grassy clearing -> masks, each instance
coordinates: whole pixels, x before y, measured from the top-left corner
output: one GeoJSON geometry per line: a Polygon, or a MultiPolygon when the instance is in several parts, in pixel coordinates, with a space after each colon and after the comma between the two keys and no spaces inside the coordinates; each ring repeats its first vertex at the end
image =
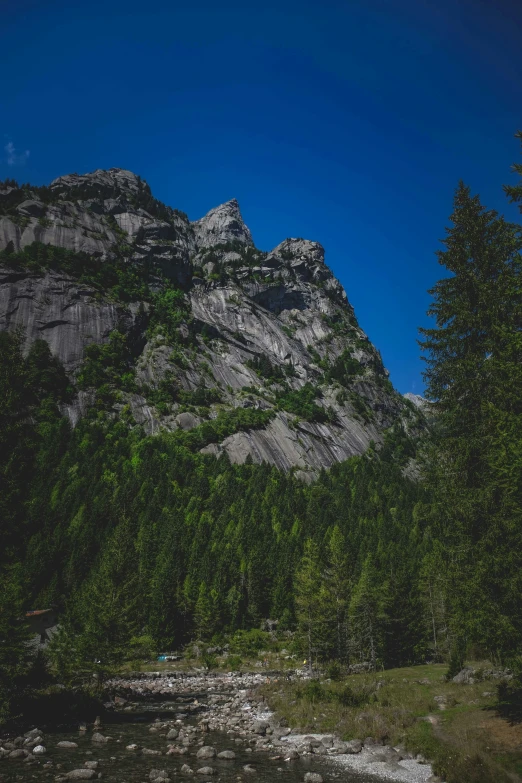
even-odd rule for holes
{"type": "Polygon", "coordinates": [[[512,783],[522,780],[522,724],[510,723],[498,715],[495,708],[497,701],[495,684],[487,681],[470,685],[460,685],[445,682],[443,678],[446,667],[441,664],[392,670],[370,675],[353,675],[338,682],[320,681],[301,683],[279,681],[263,686],[263,694],[276,712],[287,719],[290,725],[304,731],[333,732],[345,739],[372,737],[394,745],[401,744],[410,751],[420,753],[432,762],[436,773],[449,783],[512,783]]]}

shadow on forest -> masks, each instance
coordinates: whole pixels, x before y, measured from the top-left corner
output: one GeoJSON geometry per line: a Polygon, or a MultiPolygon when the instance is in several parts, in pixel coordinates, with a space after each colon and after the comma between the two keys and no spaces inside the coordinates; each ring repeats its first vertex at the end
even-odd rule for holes
{"type": "MultiPolygon", "coordinates": [[[[141,709],[127,713],[114,709],[106,694],[95,695],[81,689],[50,690],[46,692],[33,692],[18,700],[13,706],[13,714],[17,716],[6,724],[5,728],[9,733],[24,730],[30,726],[37,726],[46,731],[67,730],[77,729],[80,723],[92,724],[96,717],[100,717],[103,724],[144,722],[152,720],[151,716],[165,720],[173,718],[173,711],[164,706],[167,701],[175,702],[163,693],[160,698],[141,699],[141,709]]],[[[184,704],[188,702],[192,703],[194,698],[198,698],[202,702],[199,707],[191,710],[191,715],[207,709],[203,702],[207,694],[202,692],[182,701],[176,705],[179,711],[183,710],[184,704]]]]}
{"type": "Polygon", "coordinates": [[[522,682],[518,678],[509,683],[501,683],[498,687],[498,701],[496,705],[490,708],[496,711],[498,715],[513,724],[522,722],[522,682]]]}
{"type": "Polygon", "coordinates": [[[79,722],[93,722],[97,716],[105,717],[107,712],[100,699],[84,691],[63,689],[59,691],[53,690],[46,692],[32,692],[17,700],[13,705],[12,712],[16,717],[6,724],[6,729],[10,732],[28,725],[37,726],[44,730],[61,727],[78,727],[79,722]]]}

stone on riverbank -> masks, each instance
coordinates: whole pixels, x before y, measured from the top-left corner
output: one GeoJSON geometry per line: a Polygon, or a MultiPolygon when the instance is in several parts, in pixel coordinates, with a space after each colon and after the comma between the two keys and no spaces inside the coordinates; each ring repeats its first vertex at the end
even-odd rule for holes
{"type": "Polygon", "coordinates": [[[29,755],[28,751],[24,749],[20,748],[17,748],[9,752],[9,754],[8,758],[13,759],[24,758],[29,755]]]}
{"type": "Polygon", "coordinates": [[[43,732],[39,729],[38,728],[34,728],[24,734],[24,737],[29,739],[33,737],[39,736],[43,736],[43,732]]]}
{"type": "Polygon", "coordinates": [[[159,781],[165,782],[169,780],[168,775],[166,770],[162,770],[152,769],[149,774],[149,780],[155,783],[159,781]]]}
{"type": "Polygon", "coordinates": [[[77,769],[73,770],[66,774],[66,778],[69,780],[90,780],[94,778],[97,774],[94,770],[90,769],[82,768],[84,769],[77,769]]]}
{"type": "Polygon", "coordinates": [[[232,751],[228,750],[225,750],[218,753],[217,757],[218,759],[229,760],[233,760],[236,758],[236,754],[232,751]]]}
{"type": "Polygon", "coordinates": [[[215,758],[217,754],[216,749],[210,746],[202,746],[198,751],[196,755],[198,759],[206,759],[215,758]]]}

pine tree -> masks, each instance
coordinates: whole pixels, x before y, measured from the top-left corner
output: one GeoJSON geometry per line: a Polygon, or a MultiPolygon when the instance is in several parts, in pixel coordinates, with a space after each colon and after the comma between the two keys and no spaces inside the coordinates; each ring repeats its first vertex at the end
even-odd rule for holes
{"type": "Polygon", "coordinates": [[[310,673],[312,670],[313,656],[322,650],[324,642],[324,590],[318,546],[312,539],[308,539],[304,546],[304,553],[295,577],[295,598],[297,619],[299,624],[299,630],[305,641],[307,652],[307,661],[310,673]]]}
{"type": "Polygon", "coordinates": [[[435,492],[441,537],[445,540],[454,581],[448,586],[454,599],[454,630],[483,645],[490,656],[500,657],[517,648],[522,630],[522,612],[519,597],[522,591],[522,534],[520,469],[522,418],[522,297],[521,236],[519,228],[508,223],[494,211],[487,211],[462,183],[458,187],[444,251],[438,253],[439,261],[452,275],[438,282],[430,292],[435,299],[428,312],[436,319],[436,328],[423,329],[426,364],[427,394],[434,400],[438,415],[436,435],[437,454],[429,476],[435,492]]]}
{"type": "Polygon", "coordinates": [[[351,643],[352,648],[361,662],[368,662],[374,670],[381,655],[385,616],[386,594],[386,585],[380,581],[372,557],[368,556],[363,565],[360,577],[353,590],[349,608],[351,643]]]}
{"type": "Polygon", "coordinates": [[[338,525],[334,525],[328,544],[328,561],[324,579],[325,619],[328,623],[328,633],[332,657],[341,662],[348,662],[348,619],[347,612],[350,594],[350,585],[348,561],[346,554],[344,537],[338,525]]]}
{"type": "Polygon", "coordinates": [[[427,646],[431,653],[430,657],[436,661],[440,661],[448,655],[450,646],[449,618],[450,614],[447,566],[441,541],[435,541],[432,551],[424,557],[420,568],[419,581],[419,593],[423,609],[426,637],[428,641],[427,646]]]}
{"type": "Polygon", "coordinates": [[[195,607],[194,616],[196,632],[199,639],[207,640],[211,638],[213,634],[217,624],[215,601],[215,597],[204,582],[201,582],[195,607]]]}
{"type": "Polygon", "coordinates": [[[49,645],[49,656],[60,674],[71,674],[75,668],[80,675],[91,676],[94,672],[100,680],[116,666],[133,657],[135,645],[141,645],[140,634],[141,627],[140,616],[141,605],[138,574],[132,528],[127,519],[123,519],[108,540],[97,566],[83,585],[63,622],[61,634],[49,645]],[[69,645],[70,662],[64,660],[64,652],[69,645]]]}
{"type": "Polygon", "coordinates": [[[22,570],[20,565],[4,567],[0,580],[0,725],[9,717],[14,701],[22,692],[25,679],[32,665],[34,656],[28,644],[31,638],[30,630],[24,619],[22,570]]]}

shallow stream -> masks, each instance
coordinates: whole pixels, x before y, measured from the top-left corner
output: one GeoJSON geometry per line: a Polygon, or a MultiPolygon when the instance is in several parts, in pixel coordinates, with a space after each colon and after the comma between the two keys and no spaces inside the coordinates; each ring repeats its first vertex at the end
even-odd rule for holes
{"type": "Polygon", "coordinates": [[[98,761],[96,772],[104,783],[149,783],[151,770],[164,770],[171,781],[192,780],[202,783],[213,781],[224,783],[247,781],[254,783],[302,783],[307,771],[319,772],[326,783],[333,781],[345,783],[375,783],[377,778],[337,769],[324,760],[314,757],[302,757],[293,761],[286,761],[274,751],[249,750],[249,745],[223,730],[204,734],[204,744],[213,746],[218,753],[224,750],[233,750],[237,757],[231,761],[217,759],[201,760],[195,757],[200,744],[190,745],[188,754],[181,756],[165,755],[167,745],[166,730],[150,731],[151,724],[158,718],[162,721],[175,721],[180,715],[185,726],[196,725],[203,716],[202,712],[191,714],[183,713],[183,704],[142,704],[132,713],[115,712],[104,717],[100,732],[111,739],[105,743],[92,742],[92,725],[87,731],[39,726],[44,732],[45,755],[38,757],[37,763],[29,764],[20,759],[6,759],[0,762],[0,781],[50,781],[71,771],[82,768],[85,761],[98,761]],[[143,755],[142,750],[130,751],[125,747],[134,743],[140,748],[161,751],[161,755],[143,755]],[[78,748],[66,749],[57,748],[57,743],[64,740],[77,743],[78,748]],[[197,770],[206,766],[214,768],[214,776],[196,774],[197,770]],[[186,764],[194,771],[194,775],[182,773],[181,767],[186,764]],[[250,765],[256,772],[244,771],[244,765],[250,765]]]}

